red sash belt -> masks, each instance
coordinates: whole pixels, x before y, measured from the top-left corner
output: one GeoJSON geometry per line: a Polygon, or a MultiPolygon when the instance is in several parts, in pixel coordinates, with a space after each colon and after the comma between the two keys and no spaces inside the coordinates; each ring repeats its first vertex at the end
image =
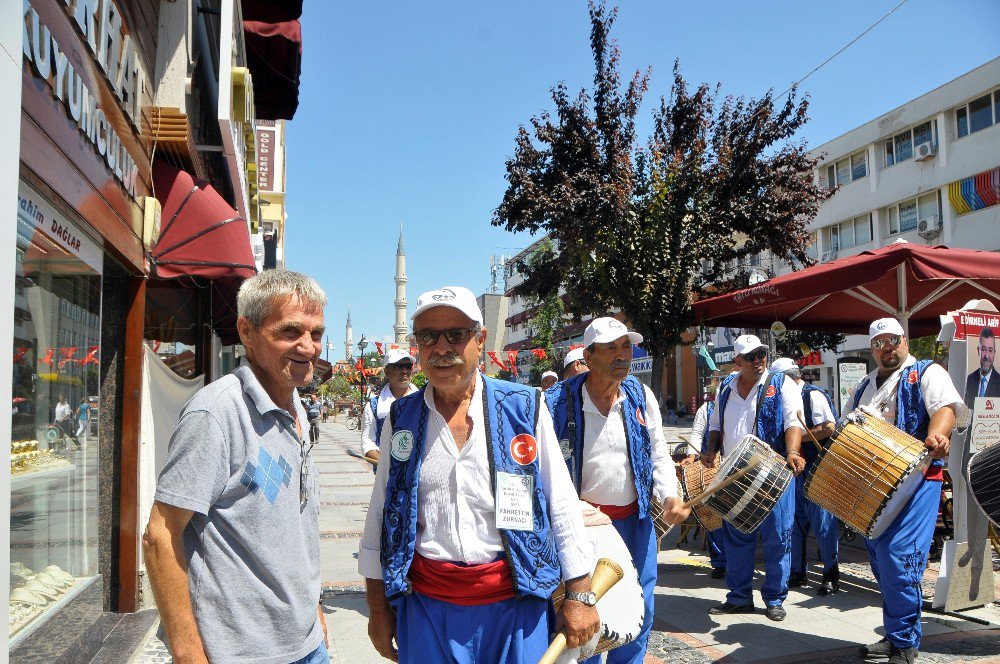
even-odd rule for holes
{"type": "Polygon", "coordinates": [[[624,519],[638,512],[638,503],[637,500],[625,506],[605,505],[594,504],[594,506],[609,518],[614,521],[624,519]]]}
{"type": "Polygon", "coordinates": [[[940,465],[930,465],[925,472],[925,479],[935,481],[943,481],[944,477],[944,466],[940,465]]]}
{"type": "Polygon", "coordinates": [[[475,565],[467,565],[445,561],[430,560],[415,552],[409,572],[409,578],[415,591],[435,599],[465,606],[472,606],[488,604],[514,598],[513,579],[509,565],[505,557],[490,563],[475,565]]]}

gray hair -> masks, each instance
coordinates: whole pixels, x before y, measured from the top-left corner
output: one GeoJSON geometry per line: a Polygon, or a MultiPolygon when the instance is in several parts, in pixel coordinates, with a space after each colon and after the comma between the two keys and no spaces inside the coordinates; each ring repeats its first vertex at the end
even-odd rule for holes
{"type": "Polygon", "coordinates": [[[298,272],[274,269],[265,270],[242,283],[237,298],[238,315],[247,319],[258,330],[263,324],[277,301],[296,296],[303,304],[324,307],[328,303],[326,294],[314,279],[298,272]]]}

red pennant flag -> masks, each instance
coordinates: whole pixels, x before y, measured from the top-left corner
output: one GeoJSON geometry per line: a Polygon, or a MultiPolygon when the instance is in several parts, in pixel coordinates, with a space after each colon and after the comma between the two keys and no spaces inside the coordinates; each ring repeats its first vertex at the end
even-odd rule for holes
{"type": "Polygon", "coordinates": [[[536,348],[534,349],[530,349],[530,351],[533,355],[539,359],[545,359],[546,355],[546,351],[542,348],[536,348]]]}
{"type": "Polygon", "coordinates": [[[385,355],[384,354],[384,346],[382,342],[374,342],[377,352],[380,357],[385,355]]]}
{"type": "Polygon", "coordinates": [[[513,375],[518,375],[517,366],[517,361],[518,351],[512,351],[507,351],[507,355],[508,359],[509,369],[513,375]]]}
{"type": "Polygon", "coordinates": [[[410,348],[409,346],[409,354],[413,357],[417,357],[418,353],[418,351],[417,347],[415,347],[411,346],[410,348]]]}
{"type": "Polygon", "coordinates": [[[76,346],[60,348],[60,352],[61,358],[57,365],[57,368],[62,369],[66,363],[73,362],[73,357],[77,350],[76,346]]]}
{"type": "Polygon", "coordinates": [[[96,357],[99,351],[99,346],[90,346],[88,350],[88,354],[82,359],[77,363],[81,366],[83,366],[90,363],[99,364],[99,362],[96,357]]]}
{"type": "Polygon", "coordinates": [[[54,348],[48,348],[44,357],[39,360],[40,365],[42,363],[48,364],[51,367],[53,364],[53,360],[54,348]]]}
{"type": "Polygon", "coordinates": [[[13,363],[15,364],[19,362],[30,349],[30,347],[18,347],[13,357],[13,363]]]}
{"type": "Polygon", "coordinates": [[[503,370],[508,371],[509,369],[507,365],[502,361],[497,356],[496,352],[492,351],[487,351],[487,355],[493,362],[503,370]]]}

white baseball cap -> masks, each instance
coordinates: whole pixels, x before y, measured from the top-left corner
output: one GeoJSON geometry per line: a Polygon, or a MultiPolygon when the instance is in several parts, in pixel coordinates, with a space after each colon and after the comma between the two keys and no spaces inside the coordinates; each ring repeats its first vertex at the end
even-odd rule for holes
{"type": "Polygon", "coordinates": [[[543,381],[546,377],[550,377],[555,378],[558,380],[558,375],[553,371],[549,370],[542,373],[541,378],[543,381]]]}
{"type": "Polygon", "coordinates": [[[382,359],[382,366],[384,367],[392,364],[396,364],[404,361],[408,361],[412,364],[414,361],[408,351],[400,348],[390,348],[385,354],[382,359]]]}
{"type": "Polygon", "coordinates": [[[601,317],[592,320],[585,330],[583,342],[584,347],[588,347],[594,343],[611,343],[624,336],[628,336],[633,344],[643,343],[643,336],[637,332],[631,331],[620,321],[612,317],[601,317]]]}
{"type": "Polygon", "coordinates": [[[570,350],[564,358],[563,367],[564,368],[568,367],[572,362],[583,360],[583,348],[581,347],[570,350]]]}
{"type": "Polygon", "coordinates": [[[734,343],[734,350],[737,355],[743,355],[759,348],[767,349],[767,347],[757,336],[748,334],[737,337],[734,343]]]}
{"type": "Polygon", "coordinates": [[[469,289],[463,287],[448,286],[423,293],[417,298],[417,306],[410,319],[415,320],[420,314],[429,309],[440,306],[450,307],[460,311],[475,323],[482,325],[483,321],[482,315],[475,297],[469,289]]]}
{"type": "Polygon", "coordinates": [[[791,358],[781,357],[774,360],[770,366],[770,370],[776,372],[798,371],[798,366],[791,358]]]}
{"type": "Polygon", "coordinates": [[[885,334],[905,336],[902,326],[897,319],[890,317],[879,319],[871,323],[869,331],[870,341],[875,339],[879,335],[885,334]]]}

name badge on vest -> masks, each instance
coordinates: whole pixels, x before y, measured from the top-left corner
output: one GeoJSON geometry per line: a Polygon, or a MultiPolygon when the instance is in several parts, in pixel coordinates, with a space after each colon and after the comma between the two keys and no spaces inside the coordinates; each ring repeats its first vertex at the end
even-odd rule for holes
{"type": "Polygon", "coordinates": [[[534,477],[529,475],[523,475],[500,472],[496,473],[496,483],[495,525],[497,529],[533,531],[533,501],[534,477]]]}

